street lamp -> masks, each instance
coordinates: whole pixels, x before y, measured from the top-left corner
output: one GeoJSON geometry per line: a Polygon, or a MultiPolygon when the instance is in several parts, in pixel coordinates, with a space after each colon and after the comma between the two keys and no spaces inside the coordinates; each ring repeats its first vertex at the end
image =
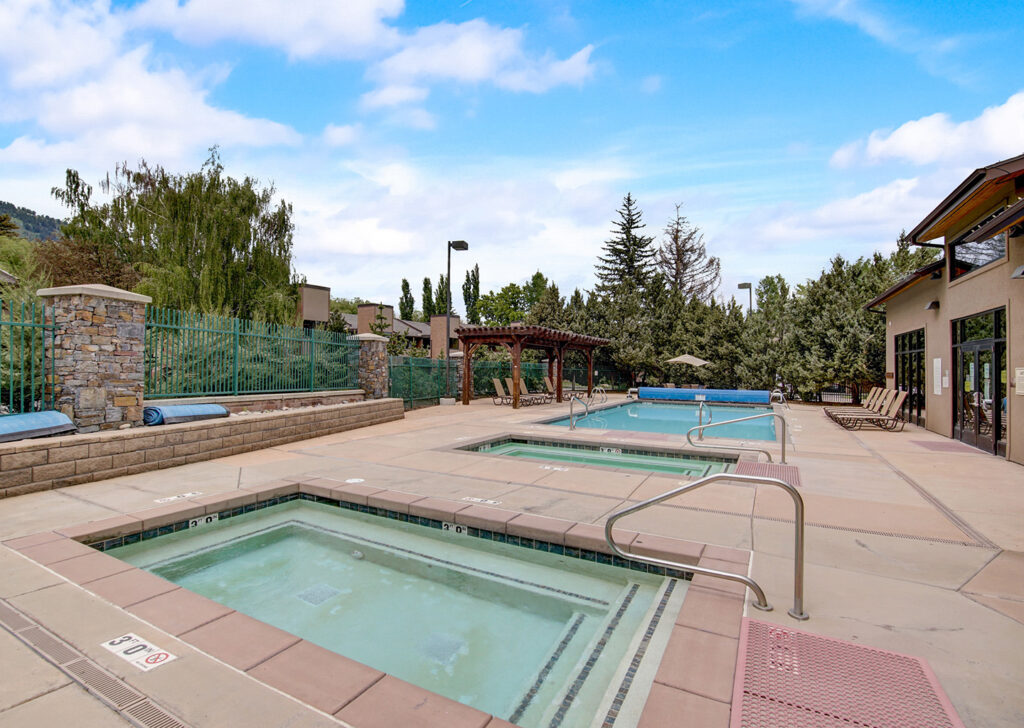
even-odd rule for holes
{"type": "Polygon", "coordinates": [[[748,290],[749,297],[748,308],[748,315],[752,310],[752,285],[750,282],[738,283],[738,290],[748,290]]]}
{"type": "Polygon", "coordinates": [[[451,302],[451,252],[453,249],[459,251],[464,251],[468,250],[468,242],[461,240],[456,240],[447,242],[447,267],[446,290],[446,336],[444,344],[446,367],[446,397],[450,397],[450,357],[449,352],[450,336],[451,302]]]}

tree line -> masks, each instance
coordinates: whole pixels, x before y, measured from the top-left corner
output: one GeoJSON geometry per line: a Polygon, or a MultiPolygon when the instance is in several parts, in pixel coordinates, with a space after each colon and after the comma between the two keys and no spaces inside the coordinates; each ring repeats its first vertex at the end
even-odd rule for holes
{"type": "MultiPolygon", "coordinates": [[[[718,298],[722,267],[718,258],[708,254],[704,233],[684,216],[680,205],[662,231],[660,244],[647,230],[637,201],[627,193],[594,265],[597,282],[592,291],[575,290],[566,298],[555,283],[538,271],[526,283],[510,283],[499,290],[479,295],[479,268],[469,271],[463,289],[468,321],[488,325],[504,325],[517,321],[607,338],[612,343],[595,351],[595,365],[616,368],[636,384],[688,383],[711,387],[769,389],[781,385],[806,397],[833,383],[857,387],[885,381],[885,317],[865,310],[864,305],[904,276],[935,259],[935,250],[911,247],[902,233],[892,255],[877,253],[851,261],[835,255],[818,277],[792,287],[780,273],[765,275],[754,289],[755,308],[750,312],[734,300],[718,298]],[[667,363],[667,359],[689,353],[710,362],[703,367],[667,363]]],[[[499,359],[506,354],[481,351],[480,355],[499,359]]]]}

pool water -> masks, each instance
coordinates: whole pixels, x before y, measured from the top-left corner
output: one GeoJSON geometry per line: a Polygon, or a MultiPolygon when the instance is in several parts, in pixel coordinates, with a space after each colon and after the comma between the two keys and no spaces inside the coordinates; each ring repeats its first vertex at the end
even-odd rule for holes
{"type": "Polygon", "coordinates": [[[603,466],[669,474],[696,478],[728,470],[732,462],[715,458],[685,458],[653,453],[624,452],[620,447],[584,447],[567,444],[525,442],[521,441],[507,441],[490,445],[483,445],[473,449],[488,454],[560,462],[603,466]]]}
{"type": "MultiPolygon", "coordinates": [[[[683,403],[646,402],[635,402],[597,410],[576,420],[577,428],[620,430],[685,435],[687,431],[698,424],[698,405],[683,403]]],[[[717,427],[705,432],[705,437],[776,441],[775,418],[762,419],[717,427]]],[[[716,404],[705,404],[705,424],[710,409],[712,422],[717,423],[749,416],[773,412],[771,407],[740,406],[716,404]]],[[[568,426],[570,418],[566,417],[546,424],[568,426]]]]}
{"type": "MultiPolygon", "coordinates": [[[[212,524],[114,549],[109,553],[234,609],[384,672],[523,726],[548,726],[561,713],[560,726],[589,726],[619,686],[624,657],[634,655],[630,647],[649,627],[652,612],[670,580],[664,577],[345,510],[325,504],[295,501],[212,524]]],[[[675,617],[667,614],[659,621],[669,630],[675,617]]],[[[633,690],[643,693],[650,687],[634,684],[633,690]]]]}

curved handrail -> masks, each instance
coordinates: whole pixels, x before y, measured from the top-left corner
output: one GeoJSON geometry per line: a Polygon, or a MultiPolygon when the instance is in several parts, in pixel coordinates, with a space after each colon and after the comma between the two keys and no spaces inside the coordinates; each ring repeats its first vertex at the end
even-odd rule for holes
{"type": "Polygon", "coordinates": [[[579,401],[584,406],[585,410],[583,417],[589,416],[589,407],[586,402],[577,395],[573,395],[570,400],[569,429],[572,430],[576,429],[576,421],[574,418],[573,405],[574,401],[579,401]]]}
{"type": "MultiPolygon", "coordinates": [[[[781,463],[786,464],[786,443],[788,435],[786,419],[778,413],[772,412],[702,425],[693,426],[686,434],[687,441],[692,447],[697,447],[690,436],[697,430],[703,439],[703,430],[728,424],[747,421],[769,417],[775,417],[782,423],[781,438],[781,463]]],[[[728,446],[705,444],[702,439],[700,447],[704,448],[726,450],[740,450],[764,453],[768,457],[768,461],[772,463],[772,455],[767,449],[754,447],[736,445],[728,446]]]]}
{"type": "Polygon", "coordinates": [[[784,394],[781,389],[775,388],[770,394],[770,403],[778,403],[784,406],[789,410],[789,406],[784,394]]]}
{"type": "Polygon", "coordinates": [[[703,415],[705,410],[708,412],[708,422],[710,425],[713,421],[712,412],[704,400],[699,402],[698,411],[698,423],[701,428],[699,432],[699,439],[703,441],[703,415]]]}
{"type": "Polygon", "coordinates": [[[711,483],[722,481],[739,481],[753,484],[772,485],[782,488],[793,498],[795,510],[794,594],[793,608],[787,612],[792,618],[803,620],[810,618],[803,609],[804,535],[804,505],[801,495],[794,486],[776,478],[726,473],[715,473],[613,513],[606,521],[604,526],[605,538],[612,551],[621,558],[711,576],[741,583],[753,591],[756,599],[752,606],[763,611],[771,611],[772,607],[766,600],[763,589],[754,580],[747,576],[699,566],[694,566],[623,552],[613,541],[613,526],[619,519],[687,492],[695,490],[711,483]]]}
{"type": "Polygon", "coordinates": [[[603,385],[599,385],[594,387],[590,396],[590,399],[595,399],[599,393],[601,397],[599,404],[603,404],[608,401],[608,397],[606,389],[603,385]]]}

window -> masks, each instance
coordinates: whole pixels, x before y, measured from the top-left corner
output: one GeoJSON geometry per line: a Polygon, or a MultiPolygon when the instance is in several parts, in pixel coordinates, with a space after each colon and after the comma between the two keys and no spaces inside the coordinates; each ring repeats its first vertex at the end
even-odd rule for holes
{"type": "Polygon", "coordinates": [[[956,278],[978,269],[984,266],[1002,259],[1006,256],[1007,244],[1006,232],[1002,232],[986,240],[973,242],[955,243],[951,246],[953,260],[952,265],[952,278],[956,278]]]}
{"type": "Polygon", "coordinates": [[[902,406],[903,417],[909,422],[921,426],[925,425],[925,398],[926,394],[925,373],[925,333],[924,328],[894,336],[895,364],[895,384],[897,389],[908,394],[902,406]]]}

